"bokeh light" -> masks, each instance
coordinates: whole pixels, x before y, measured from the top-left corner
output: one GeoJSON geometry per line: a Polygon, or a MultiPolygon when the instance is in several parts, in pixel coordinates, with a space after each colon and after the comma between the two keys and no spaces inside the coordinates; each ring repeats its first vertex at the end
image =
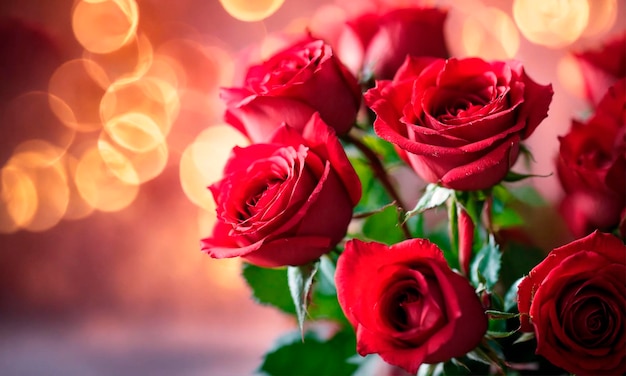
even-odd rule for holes
{"type": "Polygon", "coordinates": [[[580,98],[585,98],[585,88],[584,77],[578,60],[572,54],[567,54],[560,59],[557,66],[557,73],[560,84],[570,93],[580,98]]]}
{"type": "Polygon", "coordinates": [[[560,48],[571,44],[581,36],[588,24],[590,9],[589,2],[585,0],[515,0],[513,4],[513,16],[522,34],[531,42],[551,48],[560,48]]]}
{"type": "Polygon", "coordinates": [[[89,132],[98,130],[102,128],[99,111],[99,104],[101,99],[110,83],[104,70],[92,60],[76,59],[68,61],[59,67],[50,78],[48,89],[49,93],[62,101],[50,101],[50,107],[62,123],[71,128],[81,132],[89,132]]]}
{"type": "Polygon", "coordinates": [[[519,33],[513,21],[505,12],[493,7],[481,7],[477,9],[466,18],[461,31],[463,48],[465,56],[476,56],[491,60],[498,60],[511,59],[517,54],[520,44],[519,33]]]}
{"type": "Polygon", "coordinates": [[[105,130],[110,137],[119,145],[130,151],[139,153],[149,151],[164,143],[165,139],[159,127],[152,118],[143,113],[133,112],[120,115],[109,120],[105,125],[105,130]]]}
{"type": "Polygon", "coordinates": [[[66,211],[63,218],[65,220],[77,220],[86,218],[94,212],[94,207],[87,202],[81,195],[79,191],[74,178],[78,164],[78,159],[72,154],[69,153],[64,155],[64,160],[68,178],[69,199],[66,211]]]}
{"type": "Polygon", "coordinates": [[[589,3],[589,17],[587,26],[581,36],[589,38],[600,35],[611,29],[615,24],[617,17],[617,0],[590,0],[589,3]]]}
{"type": "Polygon", "coordinates": [[[79,158],[74,177],[76,186],[79,192],[85,201],[96,210],[107,212],[113,212],[121,210],[129,206],[134,200],[138,193],[140,187],[136,184],[129,184],[119,179],[111,170],[101,155],[100,151],[96,146],[85,151],[79,158]]]}
{"type": "Polygon", "coordinates": [[[144,76],[134,79],[121,79],[109,86],[100,103],[100,115],[102,122],[106,124],[119,117],[131,113],[143,113],[152,120],[149,125],[156,125],[163,136],[167,136],[178,113],[180,106],[179,98],[176,89],[167,82],[155,77],[144,76]]]}
{"type": "Polygon", "coordinates": [[[52,144],[59,153],[58,157],[68,149],[75,137],[75,130],[64,126],[50,108],[51,102],[57,109],[65,111],[67,119],[71,119],[73,114],[69,107],[58,98],[45,92],[37,91],[21,95],[8,102],[0,113],[0,121],[3,128],[8,131],[2,133],[2,138],[0,150],[0,166],[4,164],[10,157],[14,148],[21,143],[27,141],[35,136],[52,144]]]}
{"type": "Polygon", "coordinates": [[[56,225],[63,217],[67,209],[69,198],[69,191],[66,172],[62,158],[63,152],[44,140],[29,140],[19,145],[15,150],[14,154],[5,166],[7,172],[12,171],[2,179],[13,176],[13,187],[20,192],[13,195],[14,201],[9,201],[9,207],[18,209],[9,211],[17,224],[21,227],[30,231],[45,231],[56,225]],[[22,215],[28,211],[29,204],[21,202],[19,200],[28,200],[36,203],[36,209],[31,216],[22,215]],[[29,183],[22,176],[23,173],[35,188],[32,192],[26,187],[29,183]],[[19,211],[20,215],[14,215],[19,211]],[[29,217],[27,221],[23,219],[29,217]]]}
{"type": "Polygon", "coordinates": [[[143,34],[138,34],[128,43],[122,47],[112,52],[105,54],[98,54],[85,50],[83,54],[84,61],[91,61],[97,64],[86,64],[85,68],[92,76],[95,80],[99,80],[103,70],[109,82],[113,82],[123,77],[135,78],[141,76],[146,73],[151,66],[153,58],[153,47],[148,37],[143,34]],[[91,69],[98,69],[92,73],[91,69]]]}
{"type": "Polygon", "coordinates": [[[234,69],[231,57],[224,49],[215,44],[204,44],[188,39],[171,39],[158,46],[157,52],[161,58],[167,59],[176,72],[180,85],[180,89],[191,89],[206,93],[214,91],[219,87],[231,84],[234,69]]]}
{"type": "Polygon", "coordinates": [[[135,0],[103,0],[93,1],[82,0],[77,2],[74,8],[72,16],[72,27],[76,38],[85,50],[95,53],[103,54],[112,52],[121,48],[129,42],[135,35],[137,28],[139,16],[139,12],[135,0]]]}
{"type": "MultiPolygon", "coordinates": [[[[167,163],[169,154],[167,145],[164,141],[160,143],[155,143],[153,147],[142,151],[130,150],[120,145],[114,141],[108,132],[102,132],[98,141],[98,147],[102,159],[111,172],[119,179],[125,183],[133,185],[138,185],[146,182],[158,176],[164,169],[167,163]]],[[[148,137],[142,136],[144,139],[148,137]]]]}
{"type": "Polygon", "coordinates": [[[13,165],[7,165],[0,169],[0,233],[11,233],[16,231],[29,223],[35,214],[38,206],[38,198],[36,189],[33,180],[20,168],[13,165]]]}
{"type": "Polygon", "coordinates": [[[261,21],[275,13],[283,4],[285,0],[220,0],[220,2],[226,11],[234,18],[243,21],[250,22],[261,21]]]}

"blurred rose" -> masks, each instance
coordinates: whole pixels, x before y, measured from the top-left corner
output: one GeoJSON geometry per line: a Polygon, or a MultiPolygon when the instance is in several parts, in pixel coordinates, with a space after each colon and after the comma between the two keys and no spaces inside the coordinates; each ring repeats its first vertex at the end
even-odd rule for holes
{"type": "Polygon", "coordinates": [[[391,81],[377,81],[376,87],[365,94],[366,102],[377,115],[373,128],[380,137],[396,145],[401,154],[424,180],[458,190],[476,190],[489,188],[502,180],[518,157],[520,141],[526,139],[546,116],[553,92],[551,85],[541,86],[528,78],[520,62],[487,62],[477,58],[447,60],[409,57],[391,81]]]}
{"type": "Polygon", "coordinates": [[[608,88],[615,83],[618,79],[626,77],[626,31],[621,34],[616,36],[597,49],[592,49],[575,53],[581,66],[584,79],[587,98],[594,104],[598,103],[608,88]]]}
{"type": "Polygon", "coordinates": [[[388,10],[380,13],[374,12],[362,14],[346,22],[346,26],[338,42],[337,53],[350,69],[356,73],[362,70],[367,74],[373,74],[376,79],[391,79],[404,61],[407,55],[445,58],[450,57],[445,43],[444,28],[447,12],[436,8],[429,8],[416,7],[388,10]]]}
{"type": "Polygon", "coordinates": [[[249,68],[243,87],[222,89],[221,96],[227,106],[226,121],[246,135],[254,142],[262,142],[267,140],[281,123],[286,123],[300,131],[314,112],[319,112],[321,118],[339,134],[343,134],[349,131],[355,121],[361,101],[361,91],[356,79],[345,67],[333,53],[329,45],[320,40],[308,38],[292,45],[274,55],[264,63],[249,68]]]}
{"type": "Polygon", "coordinates": [[[568,134],[560,138],[560,149],[557,161],[557,172],[566,194],[561,204],[561,210],[566,221],[575,237],[581,237],[590,233],[596,229],[610,231],[618,227],[622,213],[626,207],[626,79],[622,79],[609,89],[591,118],[585,122],[573,121],[571,129],[568,134]]]}
{"type": "Polygon", "coordinates": [[[614,375],[626,373],[626,247],[617,237],[597,231],[586,237],[555,249],[521,281],[518,292],[518,304],[523,331],[535,331],[537,342],[536,352],[555,365],[577,375],[614,375]]]}
{"type": "Polygon", "coordinates": [[[412,374],[416,374],[420,364],[441,362],[464,355],[479,344],[487,328],[487,319],[479,299],[468,280],[451,270],[439,248],[425,239],[412,239],[390,246],[379,243],[366,243],[355,239],[347,242],[344,253],[339,257],[336,272],[336,280],[338,300],[347,318],[355,328],[357,339],[357,352],[363,356],[376,352],[388,363],[401,367],[412,374]]]}
{"type": "Polygon", "coordinates": [[[211,237],[202,240],[202,249],[215,258],[243,257],[247,260],[261,266],[299,265],[315,260],[328,251],[344,237],[352,217],[352,210],[361,197],[361,186],[358,178],[334,132],[315,114],[306,125],[302,135],[294,129],[286,125],[279,127],[267,143],[255,144],[245,148],[235,148],[224,170],[224,178],[209,187],[216,201],[218,220],[211,237]]]}

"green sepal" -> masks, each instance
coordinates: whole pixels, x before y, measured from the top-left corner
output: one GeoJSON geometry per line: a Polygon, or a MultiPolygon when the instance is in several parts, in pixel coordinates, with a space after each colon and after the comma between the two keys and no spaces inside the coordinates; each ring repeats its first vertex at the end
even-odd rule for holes
{"type": "Polygon", "coordinates": [[[298,324],[302,336],[304,336],[304,322],[306,318],[309,299],[309,295],[313,283],[313,279],[319,267],[319,261],[299,266],[288,266],[287,271],[288,285],[295,307],[298,324]]]}
{"type": "Polygon", "coordinates": [[[500,252],[498,244],[496,243],[493,235],[489,235],[489,240],[476,255],[471,263],[470,272],[471,280],[476,287],[484,283],[487,289],[490,291],[498,281],[501,265],[502,253],[500,252]]]}
{"type": "Polygon", "coordinates": [[[427,210],[443,205],[448,199],[454,195],[454,190],[442,187],[436,184],[432,183],[427,185],[425,190],[421,197],[414,208],[405,214],[405,221],[411,217],[417,214],[422,213],[427,210]]]}

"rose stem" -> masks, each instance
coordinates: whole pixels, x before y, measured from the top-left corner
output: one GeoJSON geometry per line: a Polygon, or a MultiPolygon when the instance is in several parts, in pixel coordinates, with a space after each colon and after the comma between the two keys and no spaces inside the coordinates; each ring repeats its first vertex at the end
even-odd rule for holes
{"type": "MultiPolygon", "coordinates": [[[[384,167],[378,156],[366,145],[357,138],[350,135],[349,133],[343,136],[346,141],[351,143],[368,159],[370,166],[371,166],[376,177],[381,183],[392,199],[396,202],[402,213],[406,212],[399,195],[392,184],[384,167]]],[[[405,237],[408,239],[412,238],[411,234],[405,221],[399,218],[400,225],[405,237]]]]}

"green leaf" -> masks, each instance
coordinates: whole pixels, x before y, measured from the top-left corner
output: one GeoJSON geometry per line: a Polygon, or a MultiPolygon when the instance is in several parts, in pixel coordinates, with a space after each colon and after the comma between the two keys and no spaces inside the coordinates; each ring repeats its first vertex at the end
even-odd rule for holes
{"type": "Polygon", "coordinates": [[[316,277],[317,284],[315,286],[315,292],[317,292],[326,295],[332,295],[336,294],[336,289],[334,277],[336,268],[335,264],[331,258],[327,255],[323,255],[320,259],[319,272],[316,277]]]}
{"type": "Polygon", "coordinates": [[[525,332],[521,334],[519,338],[518,338],[512,343],[515,344],[526,342],[535,339],[535,333],[533,332],[525,332]]]}
{"type": "Polygon", "coordinates": [[[476,255],[471,265],[470,271],[471,279],[475,286],[479,286],[483,279],[486,286],[489,290],[498,282],[501,264],[502,255],[497,244],[495,242],[493,235],[489,235],[489,240],[476,255]]]}
{"type": "Polygon", "coordinates": [[[461,206],[468,214],[471,218],[473,222],[477,227],[481,222],[481,216],[485,202],[487,198],[486,193],[482,191],[473,191],[467,192],[459,191],[455,191],[456,204],[461,206]]]}
{"type": "Polygon", "coordinates": [[[280,310],[285,313],[296,315],[295,307],[293,303],[288,285],[287,270],[286,268],[273,269],[261,267],[247,263],[243,263],[242,275],[252,290],[253,299],[259,304],[272,306],[280,310]]]}
{"type": "Polygon", "coordinates": [[[346,327],[350,327],[349,323],[343,312],[342,308],[339,304],[336,293],[336,289],[334,281],[335,265],[331,258],[327,255],[321,256],[319,269],[316,274],[312,289],[312,298],[309,303],[308,308],[308,312],[311,318],[315,320],[320,319],[325,319],[332,320],[346,327]]]}
{"type": "Polygon", "coordinates": [[[506,338],[511,336],[518,332],[518,328],[514,330],[505,332],[495,331],[487,331],[487,335],[491,336],[493,338],[506,338]]]}
{"type": "Polygon", "coordinates": [[[374,134],[367,134],[362,137],[362,142],[366,145],[375,153],[381,158],[381,160],[388,164],[392,164],[397,163],[401,161],[392,143],[386,141],[374,134]]]}
{"type": "Polygon", "coordinates": [[[503,206],[496,209],[494,204],[494,209],[492,213],[492,223],[496,231],[499,230],[508,228],[517,227],[524,225],[524,220],[518,213],[515,209],[509,206],[503,206]]]}
{"type": "Polygon", "coordinates": [[[502,269],[501,273],[502,277],[502,282],[506,290],[518,279],[529,273],[531,269],[545,258],[545,252],[541,249],[532,245],[522,244],[510,241],[506,245],[502,253],[502,269]]]}
{"type": "Polygon", "coordinates": [[[443,363],[436,363],[434,364],[422,364],[419,368],[416,376],[445,376],[444,365],[443,363]]]}
{"type": "Polygon", "coordinates": [[[356,343],[353,332],[343,331],[336,334],[328,340],[321,339],[314,333],[308,332],[303,343],[298,336],[292,333],[279,340],[277,347],[266,354],[264,361],[258,371],[265,375],[300,375],[304,376],[313,375],[352,375],[359,365],[349,360],[355,355],[356,343]]]}
{"type": "Polygon", "coordinates": [[[511,311],[512,309],[517,307],[517,303],[518,287],[524,277],[521,277],[513,283],[505,295],[504,300],[504,310],[507,311],[511,311]]]}
{"type": "Polygon", "coordinates": [[[309,293],[312,285],[313,279],[319,267],[319,261],[300,266],[290,266],[287,268],[288,284],[291,295],[295,306],[299,327],[302,334],[304,333],[304,323],[307,313],[307,308],[309,297],[309,293]]]}
{"type": "Polygon", "coordinates": [[[367,218],[379,213],[383,212],[385,210],[390,207],[395,207],[396,203],[395,202],[391,202],[381,207],[376,209],[363,212],[355,212],[353,215],[353,219],[356,219],[367,218]]]}
{"type": "Polygon", "coordinates": [[[396,243],[404,240],[404,235],[399,225],[399,217],[397,207],[392,206],[386,208],[382,211],[371,216],[366,219],[362,227],[363,235],[368,239],[388,244],[388,245],[396,243]]]}
{"type": "Polygon", "coordinates": [[[519,201],[530,206],[539,207],[548,205],[547,202],[535,188],[529,185],[525,185],[510,189],[511,194],[519,201]]]}
{"type": "Polygon", "coordinates": [[[406,213],[405,220],[411,217],[416,214],[422,213],[427,210],[443,205],[447,201],[449,197],[453,196],[454,192],[453,190],[439,186],[436,184],[432,183],[428,184],[424,193],[416,205],[413,209],[406,213]]]}
{"type": "Polygon", "coordinates": [[[524,174],[516,173],[512,171],[509,171],[505,177],[504,180],[506,182],[515,182],[534,177],[540,177],[545,178],[549,177],[553,174],[551,173],[546,175],[528,174],[524,174]]]}
{"type": "Polygon", "coordinates": [[[375,176],[369,162],[361,157],[350,157],[350,161],[356,171],[362,186],[362,194],[361,199],[355,209],[355,213],[364,213],[377,211],[382,207],[389,204],[391,199],[384,188],[375,176]]]}
{"type": "Polygon", "coordinates": [[[493,310],[486,310],[485,312],[488,316],[489,314],[489,319],[500,320],[509,319],[519,317],[519,313],[512,313],[493,310]]]}
{"type": "Polygon", "coordinates": [[[491,358],[483,351],[478,347],[473,350],[467,353],[466,356],[471,360],[488,365],[490,365],[493,363],[491,358]]]}

